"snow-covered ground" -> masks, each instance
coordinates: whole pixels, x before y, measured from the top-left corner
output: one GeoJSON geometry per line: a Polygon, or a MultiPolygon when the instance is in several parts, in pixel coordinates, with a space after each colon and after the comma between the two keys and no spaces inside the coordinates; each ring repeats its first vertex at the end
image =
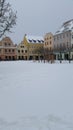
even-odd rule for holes
{"type": "Polygon", "coordinates": [[[73,130],[73,63],[69,64],[65,63],[65,62],[61,64],[57,63],[52,64],[48,63],[42,63],[26,61],[13,61],[9,62],[0,62],[0,130],[73,130]]]}

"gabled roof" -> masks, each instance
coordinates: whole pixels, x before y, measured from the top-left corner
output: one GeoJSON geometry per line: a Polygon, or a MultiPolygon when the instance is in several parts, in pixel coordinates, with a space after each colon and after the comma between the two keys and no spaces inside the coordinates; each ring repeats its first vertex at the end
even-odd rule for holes
{"type": "Polygon", "coordinates": [[[6,46],[9,47],[7,46],[12,47],[16,47],[16,46],[13,42],[10,37],[4,37],[1,41],[2,46],[6,46]]]}
{"type": "Polygon", "coordinates": [[[26,35],[26,40],[27,38],[28,43],[44,43],[44,38],[42,36],[38,36],[26,35]]]}
{"type": "Polygon", "coordinates": [[[67,21],[64,23],[63,24],[60,29],[55,33],[58,34],[65,32],[70,31],[72,31],[73,33],[73,19],[68,21],[67,21]]]}
{"type": "Polygon", "coordinates": [[[0,41],[4,42],[7,41],[5,42],[9,42],[13,44],[13,43],[10,37],[5,37],[0,41]]]}

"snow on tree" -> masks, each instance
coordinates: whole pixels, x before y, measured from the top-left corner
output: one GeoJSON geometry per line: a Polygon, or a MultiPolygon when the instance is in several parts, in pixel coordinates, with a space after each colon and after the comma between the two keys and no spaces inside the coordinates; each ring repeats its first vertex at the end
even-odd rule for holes
{"type": "Polygon", "coordinates": [[[15,14],[11,8],[11,5],[8,3],[6,3],[6,0],[0,0],[0,38],[7,32],[12,32],[10,31],[12,27],[13,29],[13,27],[16,23],[16,12],[15,14]]]}

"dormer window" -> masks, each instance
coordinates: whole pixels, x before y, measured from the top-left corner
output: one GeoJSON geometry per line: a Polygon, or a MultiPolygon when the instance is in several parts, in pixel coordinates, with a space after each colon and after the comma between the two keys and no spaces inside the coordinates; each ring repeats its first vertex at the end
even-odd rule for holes
{"type": "Polygon", "coordinates": [[[42,41],[38,40],[39,43],[42,41]]]}
{"type": "Polygon", "coordinates": [[[29,40],[30,44],[32,41],[33,40],[29,40]]]}
{"type": "Polygon", "coordinates": [[[36,43],[36,40],[33,40],[34,43],[36,43]]]}
{"type": "Polygon", "coordinates": [[[42,43],[45,43],[43,42],[45,41],[41,40],[42,43]]]}

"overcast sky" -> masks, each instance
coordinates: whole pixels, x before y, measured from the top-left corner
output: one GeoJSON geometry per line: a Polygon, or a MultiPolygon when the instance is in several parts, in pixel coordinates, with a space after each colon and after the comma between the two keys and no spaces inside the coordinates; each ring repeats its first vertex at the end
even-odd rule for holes
{"type": "Polygon", "coordinates": [[[73,0],[6,0],[8,1],[6,2],[10,1],[8,2],[12,5],[12,9],[15,11],[17,11],[17,23],[15,27],[14,25],[13,32],[12,34],[7,34],[7,36],[10,36],[14,43],[18,43],[17,44],[21,42],[22,41],[25,34],[35,35],[39,35],[43,36],[45,33],[52,32],[54,34],[62,24],[64,22],[68,20],[73,19],[73,0]]]}

